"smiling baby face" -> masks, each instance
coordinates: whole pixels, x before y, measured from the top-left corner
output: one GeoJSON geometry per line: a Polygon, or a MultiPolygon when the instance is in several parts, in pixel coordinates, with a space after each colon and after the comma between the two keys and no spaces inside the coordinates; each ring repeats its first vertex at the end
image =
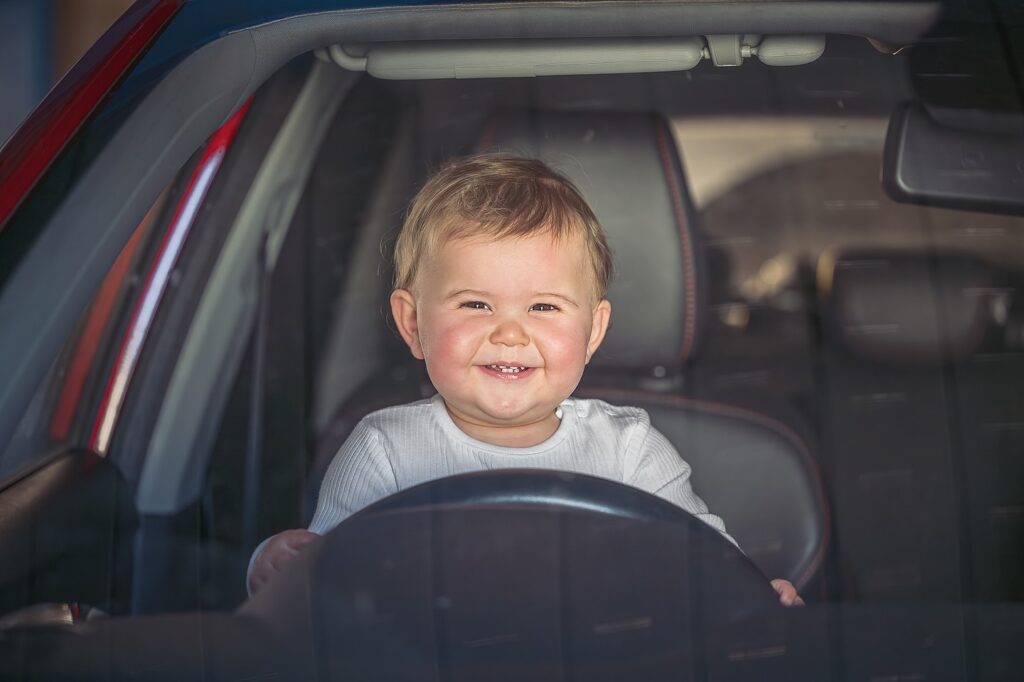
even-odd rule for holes
{"type": "Polygon", "coordinates": [[[460,238],[441,245],[430,260],[422,264],[411,288],[394,290],[391,301],[396,324],[414,356],[424,360],[430,379],[443,398],[453,421],[466,433],[485,442],[520,447],[539,443],[552,435],[559,425],[554,409],[577,387],[585,366],[605,335],[610,314],[610,304],[597,296],[591,259],[580,234],[560,237],[544,232],[530,236],[499,239],[460,238]]]}

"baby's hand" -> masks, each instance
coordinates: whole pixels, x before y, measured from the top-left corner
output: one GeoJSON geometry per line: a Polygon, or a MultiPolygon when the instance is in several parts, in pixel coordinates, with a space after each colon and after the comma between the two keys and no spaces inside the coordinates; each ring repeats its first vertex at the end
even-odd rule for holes
{"type": "Polygon", "coordinates": [[[799,596],[795,587],[788,581],[784,579],[775,579],[771,581],[771,585],[779,595],[780,603],[786,607],[797,606],[801,606],[805,605],[804,600],[799,596]]]}
{"type": "Polygon", "coordinates": [[[264,546],[255,560],[249,580],[251,593],[255,594],[278,573],[309,543],[320,537],[316,534],[304,529],[292,529],[274,535],[264,546]]]}

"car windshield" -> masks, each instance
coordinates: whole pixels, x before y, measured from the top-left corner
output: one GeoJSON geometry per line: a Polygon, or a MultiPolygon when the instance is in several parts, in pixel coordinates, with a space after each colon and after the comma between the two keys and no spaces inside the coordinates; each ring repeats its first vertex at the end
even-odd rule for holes
{"type": "MultiPolygon", "coordinates": [[[[1012,10],[964,22],[926,12],[912,29],[743,31],[657,37],[540,35],[524,15],[523,39],[470,26],[466,7],[454,25],[482,32],[437,40],[426,23],[333,30],[255,22],[158,64],[173,48],[162,41],[81,130],[0,231],[0,302],[27,357],[7,392],[23,397],[0,421],[1,508],[0,543],[0,646],[22,646],[19,636],[94,623],[162,623],[178,632],[196,625],[168,614],[211,613],[240,638],[309,638],[315,651],[286,649],[294,671],[344,677],[378,666],[384,676],[598,678],[705,678],[996,679],[1015,670],[1024,594],[1024,395],[1024,227],[1020,203],[1020,54],[1012,10]],[[547,229],[508,236],[542,200],[526,192],[509,208],[486,182],[449,201],[466,176],[520,172],[510,159],[538,159],[570,196],[557,210],[593,214],[609,245],[615,275],[582,316],[571,317],[591,290],[592,250],[579,257],[547,229]],[[204,71],[242,74],[247,39],[301,43],[253,83],[234,75],[236,106],[209,104],[226,85],[204,71]],[[495,429],[538,422],[515,400],[537,403],[552,427],[527,440],[502,440],[495,429]],[[402,239],[421,213],[441,231],[407,248],[417,273],[403,280],[402,239]],[[784,611],[770,579],[787,581],[808,606],[784,611]],[[289,536],[279,563],[262,569],[260,554],[289,536]],[[464,387],[488,380],[505,403],[464,387]],[[543,379],[548,392],[510,395],[543,379]]],[[[234,633],[212,644],[226,670],[242,670],[234,633]]],[[[153,664],[157,634],[142,645],[113,667],[153,664]]],[[[924,3],[895,3],[893,25],[908,26],[924,3]]],[[[188,35],[191,8],[163,36],[188,35]]]]}

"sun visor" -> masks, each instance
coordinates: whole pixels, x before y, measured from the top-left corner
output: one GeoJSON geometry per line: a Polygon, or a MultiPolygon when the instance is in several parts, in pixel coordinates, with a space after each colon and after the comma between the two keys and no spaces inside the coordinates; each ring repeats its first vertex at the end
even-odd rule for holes
{"type": "Polygon", "coordinates": [[[684,71],[694,68],[703,60],[709,60],[716,66],[740,66],[746,58],[757,57],[762,63],[773,66],[792,66],[810,63],[820,58],[825,49],[825,35],[761,35],[718,34],[705,36],[524,40],[471,40],[419,41],[330,46],[322,55],[348,70],[363,71],[377,78],[392,80],[458,79],[642,73],[684,71]]]}

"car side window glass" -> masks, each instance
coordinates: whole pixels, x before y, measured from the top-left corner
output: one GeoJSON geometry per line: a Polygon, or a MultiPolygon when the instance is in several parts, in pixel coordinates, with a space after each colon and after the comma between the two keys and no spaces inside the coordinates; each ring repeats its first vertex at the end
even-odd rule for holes
{"type": "MultiPolygon", "coordinates": [[[[201,500],[202,533],[211,547],[227,548],[236,561],[222,563],[219,570],[211,572],[204,592],[213,604],[233,603],[244,596],[243,574],[249,551],[244,545],[245,468],[251,442],[254,381],[260,381],[263,400],[259,445],[259,501],[254,522],[258,539],[282,529],[307,524],[308,475],[316,440],[314,418],[316,385],[338,358],[327,352],[331,328],[342,313],[339,299],[346,295],[346,282],[351,281],[355,248],[373,210],[371,203],[394,146],[398,115],[392,94],[376,80],[364,79],[341,104],[325,138],[264,291],[267,318],[263,325],[264,363],[258,369],[254,364],[256,331],[252,331],[217,427],[201,500]]],[[[380,246],[377,242],[372,254],[378,259],[380,246]]]]}
{"type": "Polygon", "coordinates": [[[109,380],[108,369],[119,347],[120,337],[150,251],[154,225],[160,221],[166,202],[167,192],[163,192],[134,231],[115,260],[33,398],[0,460],[0,479],[16,472],[63,446],[89,446],[94,425],[90,421],[95,407],[94,398],[104,382],[109,380]]]}

